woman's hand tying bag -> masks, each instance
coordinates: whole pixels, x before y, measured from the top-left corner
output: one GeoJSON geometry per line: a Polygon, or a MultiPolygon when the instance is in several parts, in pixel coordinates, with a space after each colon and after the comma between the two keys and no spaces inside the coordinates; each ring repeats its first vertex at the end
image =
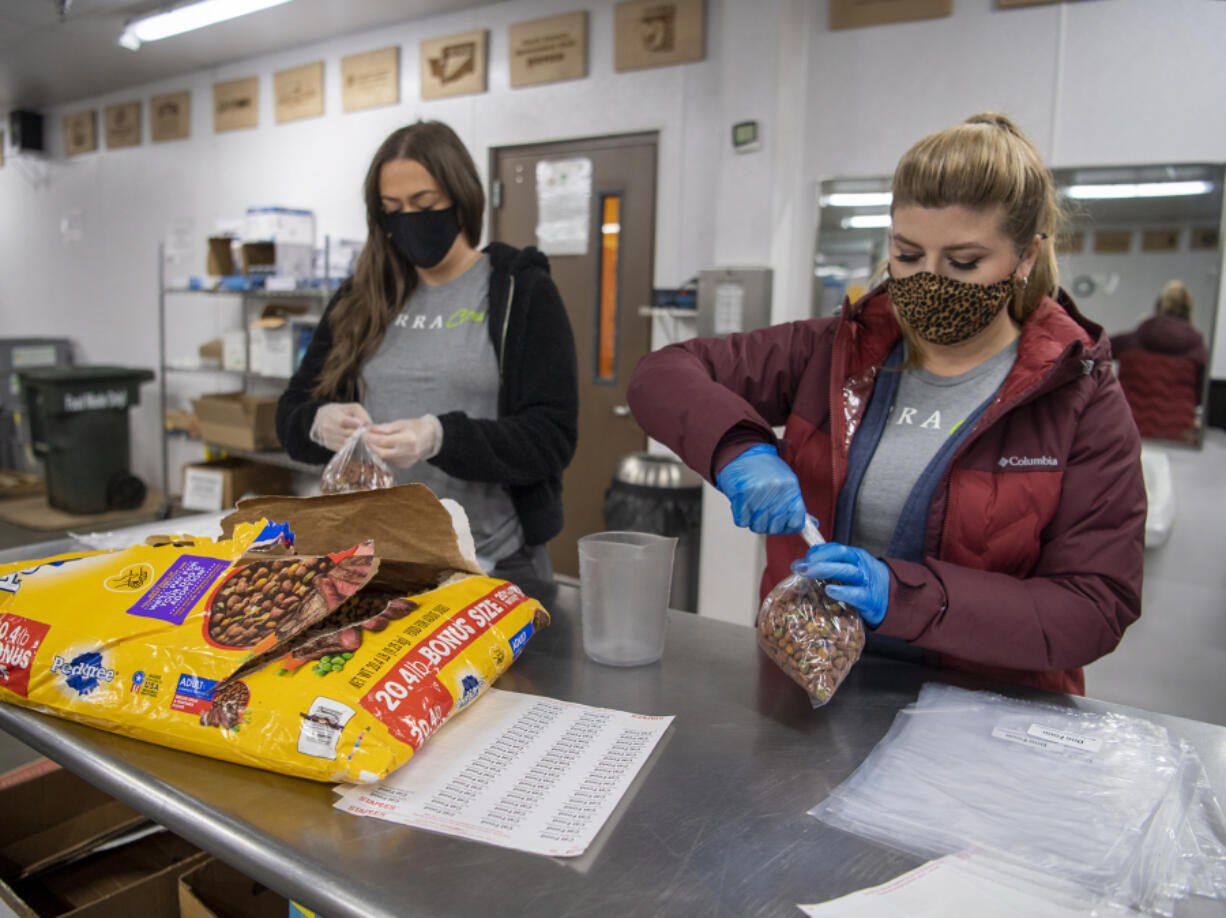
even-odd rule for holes
{"type": "Polygon", "coordinates": [[[803,559],[791,563],[792,572],[817,580],[826,581],[826,593],[831,597],[857,609],[867,625],[875,628],[883,621],[887,611],[890,589],[890,571],[885,564],[861,549],[835,543],[825,543],[812,546],[803,559]]]}
{"type": "Polygon", "coordinates": [[[309,435],[312,441],[334,452],[340,449],[348,439],[359,427],[373,424],[363,405],[356,403],[328,403],[321,406],[316,412],[309,435]]]}
{"type": "Polygon", "coordinates": [[[370,427],[365,436],[366,443],[386,464],[402,468],[408,468],[420,461],[427,460],[438,454],[442,446],[443,434],[441,422],[432,414],[413,419],[403,419],[370,427]]]}

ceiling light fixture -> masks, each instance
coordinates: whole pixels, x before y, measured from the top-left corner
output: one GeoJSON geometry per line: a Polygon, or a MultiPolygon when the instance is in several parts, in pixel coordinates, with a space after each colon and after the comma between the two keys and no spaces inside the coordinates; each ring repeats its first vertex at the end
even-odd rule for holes
{"type": "Polygon", "coordinates": [[[1209,181],[1176,181],[1170,182],[1072,185],[1065,189],[1066,197],[1078,199],[1114,199],[1183,196],[1211,193],[1216,185],[1209,181]]]}
{"type": "Polygon", "coordinates": [[[845,207],[855,207],[886,206],[892,204],[892,192],[872,192],[854,193],[846,192],[844,193],[832,193],[821,198],[821,204],[826,206],[845,207]]]}
{"type": "Polygon", "coordinates": [[[888,214],[862,214],[844,218],[840,221],[843,228],[854,229],[860,229],[881,228],[890,226],[892,217],[888,214]]]}
{"type": "Polygon", "coordinates": [[[127,23],[119,40],[120,45],[131,50],[138,50],[142,43],[155,41],[205,27],[285,3],[291,0],[201,0],[160,12],[127,23]]]}

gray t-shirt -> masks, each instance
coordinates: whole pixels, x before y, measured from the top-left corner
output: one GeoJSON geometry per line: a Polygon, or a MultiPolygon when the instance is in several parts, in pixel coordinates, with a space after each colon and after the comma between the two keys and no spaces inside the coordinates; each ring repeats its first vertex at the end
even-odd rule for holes
{"type": "Polygon", "coordinates": [[[999,389],[1014,364],[1017,354],[1017,340],[975,368],[955,376],[940,376],[921,369],[903,369],[896,396],[880,439],[863,477],[857,496],[852,528],[851,543],[877,557],[886,555],[904,505],[919,477],[945,441],[975,409],[999,389]]]}
{"type": "MultiPolygon", "coordinates": [[[[488,332],[488,291],[492,268],[487,256],[482,255],[464,274],[448,283],[432,286],[420,282],[389,327],[382,343],[361,369],[366,385],[363,404],[375,424],[458,411],[473,419],[496,419],[500,380],[496,357],[488,332]]],[[[455,499],[468,515],[479,560],[486,570],[523,546],[523,533],[510,496],[500,483],[457,480],[424,460],[407,469],[395,469],[397,484],[416,482],[427,485],[438,497],[455,499]]]]}

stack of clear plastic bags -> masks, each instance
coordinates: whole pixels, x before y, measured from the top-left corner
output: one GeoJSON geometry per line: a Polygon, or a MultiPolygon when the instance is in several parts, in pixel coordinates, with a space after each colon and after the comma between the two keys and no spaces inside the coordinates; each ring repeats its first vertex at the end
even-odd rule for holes
{"type": "Polygon", "coordinates": [[[321,478],[321,493],[330,494],[391,487],[394,483],[394,474],[387,464],[371,450],[364,437],[367,426],[361,426],[349,437],[324,468],[321,478]]]}
{"type": "Polygon", "coordinates": [[[1155,915],[1172,916],[1175,902],[1191,894],[1226,899],[1226,822],[1195,749],[1152,722],[1116,713],[1096,713],[927,683],[916,702],[899,713],[888,733],[858,769],[810,813],[828,824],[927,859],[967,851],[991,864],[1004,882],[1023,876],[1048,878],[1053,895],[1079,890],[1090,908],[1128,908],[1155,915]]]}

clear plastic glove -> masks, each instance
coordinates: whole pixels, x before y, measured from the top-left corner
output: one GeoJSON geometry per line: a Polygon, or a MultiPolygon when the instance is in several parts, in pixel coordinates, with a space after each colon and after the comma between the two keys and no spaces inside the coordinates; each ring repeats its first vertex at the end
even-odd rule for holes
{"type": "Polygon", "coordinates": [[[443,434],[441,422],[432,414],[413,419],[403,419],[384,424],[372,426],[366,433],[366,442],[373,452],[389,465],[407,469],[419,461],[427,460],[438,454],[442,446],[443,434]]]}
{"type": "Polygon", "coordinates": [[[368,426],[373,423],[363,406],[359,403],[329,403],[321,406],[316,412],[309,435],[312,441],[334,452],[340,449],[354,432],[362,426],[368,426]]]}
{"type": "Polygon", "coordinates": [[[861,549],[836,543],[823,543],[811,547],[805,557],[792,563],[792,572],[818,580],[827,581],[826,592],[830,597],[857,609],[867,625],[874,628],[881,624],[887,612],[890,586],[890,572],[885,564],[861,549]]]}
{"type": "Polygon", "coordinates": [[[779,456],[775,447],[768,444],[758,444],[750,448],[727,464],[717,475],[716,485],[730,500],[735,524],[767,535],[800,532],[805,524],[806,512],[797,477],[791,469],[779,456]]]}

